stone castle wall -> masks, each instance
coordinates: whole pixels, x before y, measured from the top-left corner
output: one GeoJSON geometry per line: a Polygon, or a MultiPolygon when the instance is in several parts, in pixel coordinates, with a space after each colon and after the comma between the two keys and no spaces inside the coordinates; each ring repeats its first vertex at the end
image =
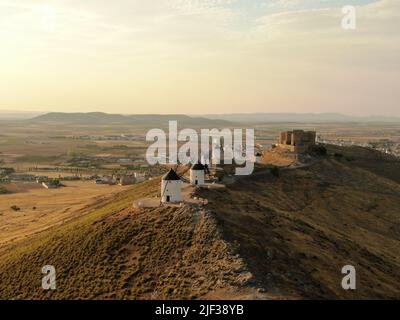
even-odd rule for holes
{"type": "Polygon", "coordinates": [[[315,145],[316,141],[316,131],[293,130],[294,131],[284,131],[280,133],[278,144],[279,146],[288,150],[292,152],[301,153],[305,153],[309,151],[315,145]]]}

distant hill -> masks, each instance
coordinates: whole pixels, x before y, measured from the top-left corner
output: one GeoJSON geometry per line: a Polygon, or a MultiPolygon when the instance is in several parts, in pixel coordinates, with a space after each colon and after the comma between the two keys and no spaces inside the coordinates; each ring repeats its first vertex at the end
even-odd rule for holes
{"type": "Polygon", "coordinates": [[[135,115],[129,115],[111,114],[99,112],[83,113],[64,113],[52,112],[35,117],[29,120],[29,122],[36,123],[51,123],[74,124],[89,124],[93,125],[120,124],[160,125],[166,125],[169,120],[177,120],[179,125],[187,125],[220,126],[224,125],[228,126],[233,124],[229,121],[216,119],[210,119],[203,117],[193,117],[185,115],[174,114],[168,115],[159,115],[155,114],[141,115],[143,114],[135,115]]]}
{"type": "Polygon", "coordinates": [[[223,114],[219,115],[215,114],[206,114],[204,117],[235,122],[254,122],[258,123],[263,122],[301,122],[305,123],[344,122],[387,122],[396,123],[400,122],[400,118],[396,117],[372,116],[360,117],[347,115],[338,113],[247,113],[239,113],[237,114],[223,114]]]}
{"type": "Polygon", "coordinates": [[[72,113],[52,112],[38,115],[38,113],[0,113],[0,120],[19,120],[28,119],[29,122],[44,123],[90,124],[94,125],[115,124],[131,124],[156,125],[164,124],[169,120],[177,120],[181,125],[204,126],[231,126],[243,123],[294,122],[295,123],[349,123],[354,122],[363,123],[400,123],[400,118],[396,117],[372,116],[361,117],[353,116],[337,113],[254,113],[220,114],[192,115],[174,114],[137,114],[131,115],[111,114],[99,112],[79,113],[72,113]]]}
{"type": "Polygon", "coordinates": [[[208,199],[208,204],[203,207],[185,205],[173,207],[164,206],[140,209],[132,208],[132,202],[143,197],[155,197],[159,192],[159,179],[154,179],[117,194],[112,200],[98,201],[81,217],[29,237],[0,250],[0,299],[190,299],[273,298],[378,299],[400,299],[400,229],[399,220],[400,194],[400,160],[365,148],[328,147],[329,157],[320,159],[308,167],[281,170],[279,178],[267,173],[242,178],[225,188],[200,189],[195,195],[208,199]],[[53,264],[57,270],[57,291],[43,291],[40,286],[42,275],[39,271],[44,264],[53,264]],[[357,278],[357,290],[346,291],[341,288],[342,266],[355,265],[357,278]]]}
{"type": "Polygon", "coordinates": [[[0,110],[0,121],[6,121],[23,120],[30,119],[38,116],[44,114],[44,112],[26,111],[20,111],[4,110],[0,110]]]}
{"type": "Polygon", "coordinates": [[[128,117],[117,114],[110,114],[98,112],[86,113],[64,113],[52,112],[41,115],[29,120],[31,122],[42,122],[65,123],[88,124],[125,123],[129,123],[131,121],[128,117]]]}

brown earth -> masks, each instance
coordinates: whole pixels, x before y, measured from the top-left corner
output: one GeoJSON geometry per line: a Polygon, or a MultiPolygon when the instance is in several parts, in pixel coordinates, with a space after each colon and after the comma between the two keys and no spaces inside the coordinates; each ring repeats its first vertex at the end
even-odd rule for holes
{"type": "Polygon", "coordinates": [[[137,199],[156,196],[160,190],[158,179],[134,186],[115,195],[97,207],[89,207],[85,214],[70,221],[4,247],[0,252],[0,299],[189,299],[255,299],[362,298],[400,298],[400,186],[396,179],[388,179],[385,169],[390,165],[394,168],[393,177],[397,175],[398,162],[392,158],[382,158],[373,152],[360,153],[355,150],[340,150],[350,154],[343,158],[334,157],[329,149],[330,156],[303,168],[281,170],[279,178],[267,173],[243,178],[225,188],[198,190],[198,195],[209,200],[206,206],[195,205],[134,209],[131,204],[137,199]],[[57,291],[43,291],[41,287],[41,267],[47,264],[55,265],[57,272],[57,291]],[[346,264],[355,265],[357,272],[357,291],[344,291],[340,286],[342,278],[341,269],[346,264]]]}
{"type": "Polygon", "coordinates": [[[150,181],[120,194],[105,206],[67,224],[36,236],[35,241],[25,241],[9,247],[1,253],[0,297],[23,299],[29,298],[38,299],[54,298],[59,299],[164,299],[168,298],[189,299],[202,297],[216,290],[223,288],[227,289],[245,284],[251,276],[247,271],[242,260],[231,252],[230,245],[221,239],[220,232],[215,220],[208,211],[196,206],[170,207],[137,210],[129,207],[132,199],[158,191],[158,181],[150,181]],[[46,292],[41,289],[41,267],[46,264],[55,265],[57,272],[57,291],[46,292]]]}
{"type": "Polygon", "coordinates": [[[99,206],[104,202],[112,200],[115,194],[127,189],[127,187],[102,185],[97,185],[92,182],[73,181],[71,182],[63,182],[65,187],[54,189],[45,189],[41,184],[33,183],[14,183],[3,185],[9,193],[0,195],[0,249],[11,242],[17,242],[22,239],[26,238],[55,226],[63,224],[72,219],[86,214],[91,209],[99,206]],[[16,206],[21,209],[17,212],[11,209],[11,206],[16,206]]]}
{"type": "Polygon", "coordinates": [[[356,149],[341,148],[342,153],[355,157],[349,160],[327,159],[305,168],[290,170],[282,170],[279,179],[269,175],[247,177],[230,186],[225,190],[202,191],[201,195],[209,200],[211,210],[217,213],[217,218],[226,241],[237,245],[237,250],[246,263],[258,287],[264,288],[267,292],[298,296],[304,298],[395,298],[400,299],[400,185],[394,181],[397,177],[400,162],[392,157],[382,157],[378,152],[366,151],[363,155],[356,149]],[[356,266],[358,286],[356,291],[346,291],[341,288],[342,267],[349,264],[356,266]],[[392,170],[391,180],[385,177],[389,164],[392,170]]]}

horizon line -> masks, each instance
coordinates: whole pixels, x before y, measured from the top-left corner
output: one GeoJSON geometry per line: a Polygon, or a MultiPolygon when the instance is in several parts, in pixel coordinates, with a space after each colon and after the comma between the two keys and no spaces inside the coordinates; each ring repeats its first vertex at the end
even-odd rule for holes
{"type": "Polygon", "coordinates": [[[132,113],[124,113],[100,111],[78,111],[74,112],[66,111],[50,111],[28,110],[15,110],[9,109],[1,110],[0,108],[0,114],[17,114],[21,115],[25,113],[28,114],[43,114],[54,113],[77,114],[86,114],[95,113],[121,115],[125,116],[136,115],[173,115],[202,116],[218,116],[253,115],[262,114],[283,115],[287,114],[294,115],[335,115],[360,118],[379,117],[387,118],[390,117],[399,118],[400,115],[393,115],[373,114],[359,115],[340,112],[241,112],[219,113],[147,113],[142,113],[138,112],[132,113]]]}

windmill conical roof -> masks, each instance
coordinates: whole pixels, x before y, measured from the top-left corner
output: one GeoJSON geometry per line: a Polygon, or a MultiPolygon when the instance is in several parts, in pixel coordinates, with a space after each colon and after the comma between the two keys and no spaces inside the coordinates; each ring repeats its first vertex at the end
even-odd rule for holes
{"type": "Polygon", "coordinates": [[[190,168],[193,170],[205,170],[205,169],[204,165],[199,162],[195,164],[190,168]]]}
{"type": "Polygon", "coordinates": [[[172,169],[170,169],[169,172],[162,177],[162,180],[174,181],[175,180],[181,180],[181,179],[176,172],[172,169]]]}

